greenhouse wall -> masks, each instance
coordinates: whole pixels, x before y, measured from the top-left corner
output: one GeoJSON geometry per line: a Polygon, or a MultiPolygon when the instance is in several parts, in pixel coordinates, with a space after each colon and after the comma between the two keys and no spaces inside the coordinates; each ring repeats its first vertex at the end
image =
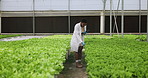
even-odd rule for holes
{"type": "MultiPolygon", "coordinates": [[[[82,18],[86,18],[88,20],[88,24],[87,29],[88,29],[90,33],[100,33],[100,17],[103,10],[103,0],[1,0],[0,3],[1,26],[1,28],[0,26],[2,33],[33,33],[33,29],[36,33],[72,33],[74,29],[74,25],[79,22],[82,18]],[[69,16],[70,18],[70,27],[69,24],[69,16]],[[35,20],[32,19],[35,18],[35,20]],[[35,25],[35,27],[32,26],[35,25]],[[34,21],[35,23],[32,22],[34,21]]],[[[127,33],[139,33],[139,23],[140,9],[139,2],[140,0],[124,0],[124,18],[125,16],[124,23],[124,32],[127,33]]],[[[114,14],[116,18],[117,15],[117,24],[119,32],[121,32],[121,13],[122,15],[121,9],[122,5],[121,4],[121,0],[113,0],[113,5],[112,7],[113,11],[113,16],[114,14]]],[[[141,20],[141,31],[142,33],[146,33],[146,29],[147,19],[146,17],[147,13],[147,0],[141,0],[141,15],[142,15],[141,20]]],[[[105,13],[105,33],[109,33],[110,31],[110,16],[109,18],[110,10],[110,0],[107,0],[106,4],[105,13]]],[[[113,26],[113,30],[116,34],[117,30],[114,26],[115,20],[114,22],[114,15],[113,18],[112,24],[113,26]]]]}
{"type": "MultiPolygon", "coordinates": [[[[68,17],[66,16],[60,16],[58,17],[36,17],[35,30],[36,33],[68,33],[68,17]]],[[[30,33],[34,32],[31,30],[33,30],[32,23],[33,25],[32,18],[30,17],[3,17],[2,20],[2,33],[30,33]]],[[[93,33],[98,33],[99,31],[99,20],[100,20],[98,16],[75,16],[71,17],[71,25],[70,29],[71,33],[72,33],[74,29],[74,25],[79,22],[80,22],[81,19],[84,18],[88,19],[88,29],[92,31],[89,31],[93,33]]]]}
{"type": "MultiPolygon", "coordinates": [[[[139,16],[125,16],[124,23],[125,24],[124,31],[126,33],[138,33],[139,29],[139,21],[138,23],[139,19],[139,16]]],[[[147,23],[147,16],[142,16],[141,19],[142,20],[141,23],[141,31],[142,33],[146,33],[147,23]]],[[[106,20],[106,21],[105,25],[106,23],[105,28],[106,26],[105,30],[108,34],[109,33],[110,27],[110,17],[109,16],[105,18],[106,20]]],[[[119,16],[118,15],[117,20],[118,31],[121,32],[121,17],[119,16]]],[[[112,19],[113,21],[112,20],[113,23],[112,24],[113,28],[112,29],[116,34],[117,32],[117,28],[116,30],[114,19],[112,19]]],[[[112,18],[114,18],[113,16],[112,18]]]]}
{"type": "MultiPolygon", "coordinates": [[[[55,17],[36,17],[35,30],[36,33],[68,33],[68,17],[66,16],[57,16],[59,17],[53,16],[55,17]]],[[[33,23],[32,21],[32,17],[3,17],[2,20],[2,33],[32,33],[33,31],[33,26],[32,28],[33,23]]],[[[100,31],[100,16],[72,16],[71,19],[71,23],[70,32],[72,33],[74,29],[75,24],[79,22],[82,18],[84,18],[88,20],[88,24],[87,29],[88,29],[90,33],[99,33],[100,31]]],[[[138,30],[139,25],[138,20],[139,20],[138,16],[125,16],[125,33],[138,33],[139,28],[138,30]]],[[[146,16],[142,16],[142,20],[141,25],[142,23],[141,29],[142,27],[141,32],[146,33],[146,27],[147,23],[146,16]]],[[[110,18],[109,16],[106,16],[105,28],[105,32],[109,34],[110,18]]],[[[121,18],[119,15],[117,18],[117,23],[119,32],[121,32],[121,18]]],[[[113,21],[113,29],[114,27],[114,19],[113,21]]],[[[116,32],[116,29],[113,31],[116,32]]]]}
{"type": "MultiPolygon", "coordinates": [[[[35,5],[35,10],[37,11],[41,10],[39,11],[52,10],[68,10],[69,4],[70,2],[70,10],[102,10],[103,8],[103,0],[6,0],[1,0],[2,7],[2,11],[32,11],[33,9],[33,1],[34,1],[35,5]]],[[[124,5],[125,3],[124,10],[139,10],[139,0],[124,0],[124,5]]],[[[142,10],[146,10],[147,5],[146,1],[148,0],[141,0],[141,6],[142,4],[141,8],[142,10]]],[[[113,9],[116,10],[117,10],[117,8],[119,0],[112,0],[113,2],[113,9]]],[[[110,0],[107,0],[106,5],[106,10],[110,10],[110,0]]],[[[120,1],[119,5],[119,10],[121,10],[121,0],[120,1]]]]}

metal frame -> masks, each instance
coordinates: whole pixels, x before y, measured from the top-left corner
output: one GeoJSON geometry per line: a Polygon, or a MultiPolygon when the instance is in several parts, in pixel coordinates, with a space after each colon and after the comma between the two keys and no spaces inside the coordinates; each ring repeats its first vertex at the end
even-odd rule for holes
{"type": "Polygon", "coordinates": [[[1,17],[2,13],[1,3],[2,5],[1,0],[0,1],[0,35],[2,33],[1,29],[2,31],[1,27],[2,28],[1,23],[1,19],[2,15],[1,17]]]}
{"type": "Polygon", "coordinates": [[[102,0],[103,2],[103,11],[105,11],[106,5],[106,1],[108,0],[102,0]]]}
{"type": "MultiPolygon", "coordinates": [[[[125,16],[124,11],[124,0],[122,0],[122,8],[121,13],[122,11],[121,20],[121,32],[123,38],[124,36],[124,14],[125,16]]],[[[36,20],[35,15],[35,0],[33,0],[33,4],[32,9],[33,9],[32,13],[33,23],[33,27],[32,25],[33,29],[33,33],[35,36],[35,30],[36,26],[34,25],[36,25],[35,21],[36,23],[35,18],[36,20]]],[[[70,29],[71,25],[70,27],[71,19],[70,21],[72,14],[71,15],[70,4],[70,0],[68,0],[68,13],[67,11],[68,17],[68,31],[70,34],[70,29]]],[[[113,6],[112,2],[113,4],[112,0],[110,0],[110,34],[111,36],[113,31],[112,30],[112,21],[113,9],[112,4],[113,6]]],[[[139,35],[141,32],[141,17],[143,13],[142,14],[143,11],[141,9],[141,0],[139,0],[139,35]]],[[[103,11],[105,16],[105,12],[106,2],[108,0],[102,0],[104,4],[103,7],[103,11]]],[[[3,0],[0,0],[0,19],[2,14],[1,7],[1,1],[3,0]]],[[[147,25],[147,42],[148,40],[148,23],[147,25]]],[[[148,9],[148,0],[147,2],[147,11],[148,9]]],[[[147,15],[147,24],[148,22],[148,13],[147,15]]],[[[117,11],[118,13],[118,8],[117,11]]],[[[1,34],[1,29],[0,32],[1,34]]],[[[119,7],[119,4],[118,5],[119,7]]],[[[138,14],[138,11],[137,12],[138,14]]],[[[104,21],[105,23],[105,20],[104,21]]]]}
{"type": "MultiPolygon", "coordinates": [[[[114,20],[115,24],[114,25],[114,30],[116,27],[117,33],[119,36],[119,32],[117,22],[117,17],[114,10],[113,9],[114,18],[115,22],[114,20]]],[[[113,30],[113,32],[114,32],[114,31],[113,30]]]]}
{"type": "Polygon", "coordinates": [[[112,0],[110,0],[110,36],[112,36],[112,0]]]}
{"type": "MultiPolygon", "coordinates": [[[[124,37],[124,0],[122,0],[122,10],[121,10],[121,13],[122,15],[121,15],[121,33],[123,38],[124,37]]],[[[110,0],[110,35],[112,35],[112,29],[111,28],[112,28],[112,6],[113,4],[112,4],[112,0],[110,0]]],[[[114,27],[116,26],[117,32],[118,33],[118,26],[117,27],[116,16],[115,15],[116,15],[115,12],[114,13],[115,24],[114,27]]],[[[118,1],[117,13],[118,13],[118,9],[119,9],[119,3],[120,3],[120,0],[118,1]]],[[[113,28],[113,30],[115,29],[113,28]]],[[[113,10],[114,11],[114,10],[113,10]]]]}
{"type": "Polygon", "coordinates": [[[33,0],[33,35],[35,35],[35,0],[33,0]]]}
{"type": "Polygon", "coordinates": [[[113,33],[115,29],[115,26],[118,34],[119,36],[119,33],[118,26],[116,21],[118,13],[120,2],[120,0],[118,1],[117,12],[116,14],[114,11],[114,15],[115,23],[113,29],[113,33]]]}
{"type": "Polygon", "coordinates": [[[139,34],[141,34],[141,0],[139,0],[139,34]]]}
{"type": "Polygon", "coordinates": [[[100,20],[101,18],[100,23],[100,33],[103,34],[105,33],[105,14],[106,2],[108,0],[102,0],[103,4],[103,12],[102,10],[101,15],[100,20]]]}
{"type": "Polygon", "coordinates": [[[121,23],[121,32],[123,38],[124,36],[124,0],[122,0],[122,10],[121,23]]]}
{"type": "Polygon", "coordinates": [[[147,1],[147,43],[148,41],[148,0],[147,1]]]}
{"type": "Polygon", "coordinates": [[[70,29],[71,25],[70,27],[71,21],[71,17],[70,4],[70,0],[68,0],[68,31],[70,35],[70,29]]]}

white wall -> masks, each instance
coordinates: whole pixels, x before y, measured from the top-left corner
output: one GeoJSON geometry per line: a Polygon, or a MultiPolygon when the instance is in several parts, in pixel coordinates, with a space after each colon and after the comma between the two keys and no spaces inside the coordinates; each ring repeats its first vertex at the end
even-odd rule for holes
{"type": "MultiPolygon", "coordinates": [[[[31,11],[32,9],[33,4],[33,0],[1,0],[2,2],[2,10],[5,11],[31,11]]],[[[68,10],[68,0],[35,0],[35,9],[38,10],[68,10]]],[[[103,5],[102,0],[70,0],[71,2],[71,10],[101,10],[103,9],[103,5]]],[[[138,10],[139,8],[139,0],[124,0],[125,4],[125,10],[138,10]]],[[[146,4],[147,0],[141,0],[142,2],[142,10],[146,10],[147,4],[147,2],[146,4]]],[[[116,11],[117,8],[118,0],[113,0],[113,5],[114,3],[113,7],[116,11]]],[[[107,3],[106,10],[109,10],[110,8],[110,0],[107,0],[107,3]]],[[[119,11],[121,8],[121,1],[120,3],[120,7],[119,11]]]]}
{"type": "Polygon", "coordinates": [[[22,11],[20,10],[27,11],[32,10],[32,1],[30,0],[0,0],[2,1],[2,5],[0,6],[2,6],[2,10],[5,11],[22,11]]]}
{"type": "Polygon", "coordinates": [[[71,0],[71,10],[99,10],[100,8],[100,11],[103,7],[102,4],[102,0],[71,0]]]}
{"type": "Polygon", "coordinates": [[[36,11],[37,10],[67,10],[68,8],[68,0],[35,0],[36,11]]]}

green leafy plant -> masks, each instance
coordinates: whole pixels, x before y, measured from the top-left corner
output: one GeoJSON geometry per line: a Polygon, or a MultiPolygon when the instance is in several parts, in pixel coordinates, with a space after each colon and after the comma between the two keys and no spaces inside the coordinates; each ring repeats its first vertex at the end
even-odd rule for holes
{"type": "Polygon", "coordinates": [[[51,37],[41,38],[42,39],[35,38],[27,40],[18,41],[4,42],[0,41],[0,78],[54,78],[54,75],[60,73],[64,67],[63,64],[64,61],[65,63],[66,49],[68,46],[69,48],[69,43],[70,39],[68,38],[57,38],[59,37],[54,38],[54,36],[49,36],[51,37]]]}
{"type": "Polygon", "coordinates": [[[10,37],[22,36],[18,34],[14,35],[0,35],[0,39],[10,37]]]}
{"type": "Polygon", "coordinates": [[[146,35],[139,35],[139,36],[135,38],[135,40],[142,41],[146,41],[147,39],[146,40],[146,35]]]}
{"type": "Polygon", "coordinates": [[[85,59],[87,63],[87,70],[89,77],[90,78],[147,78],[148,76],[148,55],[148,51],[147,46],[148,48],[148,43],[146,42],[140,42],[133,39],[138,36],[132,35],[125,35],[124,38],[118,38],[116,37],[111,39],[101,38],[103,39],[95,38],[88,38],[84,39],[86,40],[85,53],[86,56],[85,59]]]}

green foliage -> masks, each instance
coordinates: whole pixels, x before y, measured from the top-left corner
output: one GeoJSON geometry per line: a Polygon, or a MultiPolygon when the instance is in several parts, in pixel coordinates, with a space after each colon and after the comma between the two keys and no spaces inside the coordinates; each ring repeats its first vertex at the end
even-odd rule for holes
{"type": "Polygon", "coordinates": [[[0,35],[0,39],[10,37],[22,36],[20,35],[0,35]]]}
{"type": "Polygon", "coordinates": [[[103,39],[97,38],[86,38],[85,55],[86,55],[85,59],[87,63],[87,70],[89,77],[90,78],[148,78],[148,43],[146,42],[141,42],[134,40],[137,36],[133,35],[125,35],[124,38],[119,38],[117,37],[109,39],[101,38],[103,39]]]}
{"type": "Polygon", "coordinates": [[[59,74],[62,70],[64,68],[63,63],[65,61],[66,49],[68,46],[69,48],[69,43],[70,39],[66,38],[60,39],[62,38],[53,38],[54,36],[38,39],[37,38],[26,40],[18,41],[4,42],[0,41],[0,78],[54,78],[55,73],[56,74],[59,74]]]}
{"type": "Polygon", "coordinates": [[[142,41],[146,41],[147,39],[146,40],[146,35],[140,35],[134,39],[137,39],[135,40],[142,41]]]}

